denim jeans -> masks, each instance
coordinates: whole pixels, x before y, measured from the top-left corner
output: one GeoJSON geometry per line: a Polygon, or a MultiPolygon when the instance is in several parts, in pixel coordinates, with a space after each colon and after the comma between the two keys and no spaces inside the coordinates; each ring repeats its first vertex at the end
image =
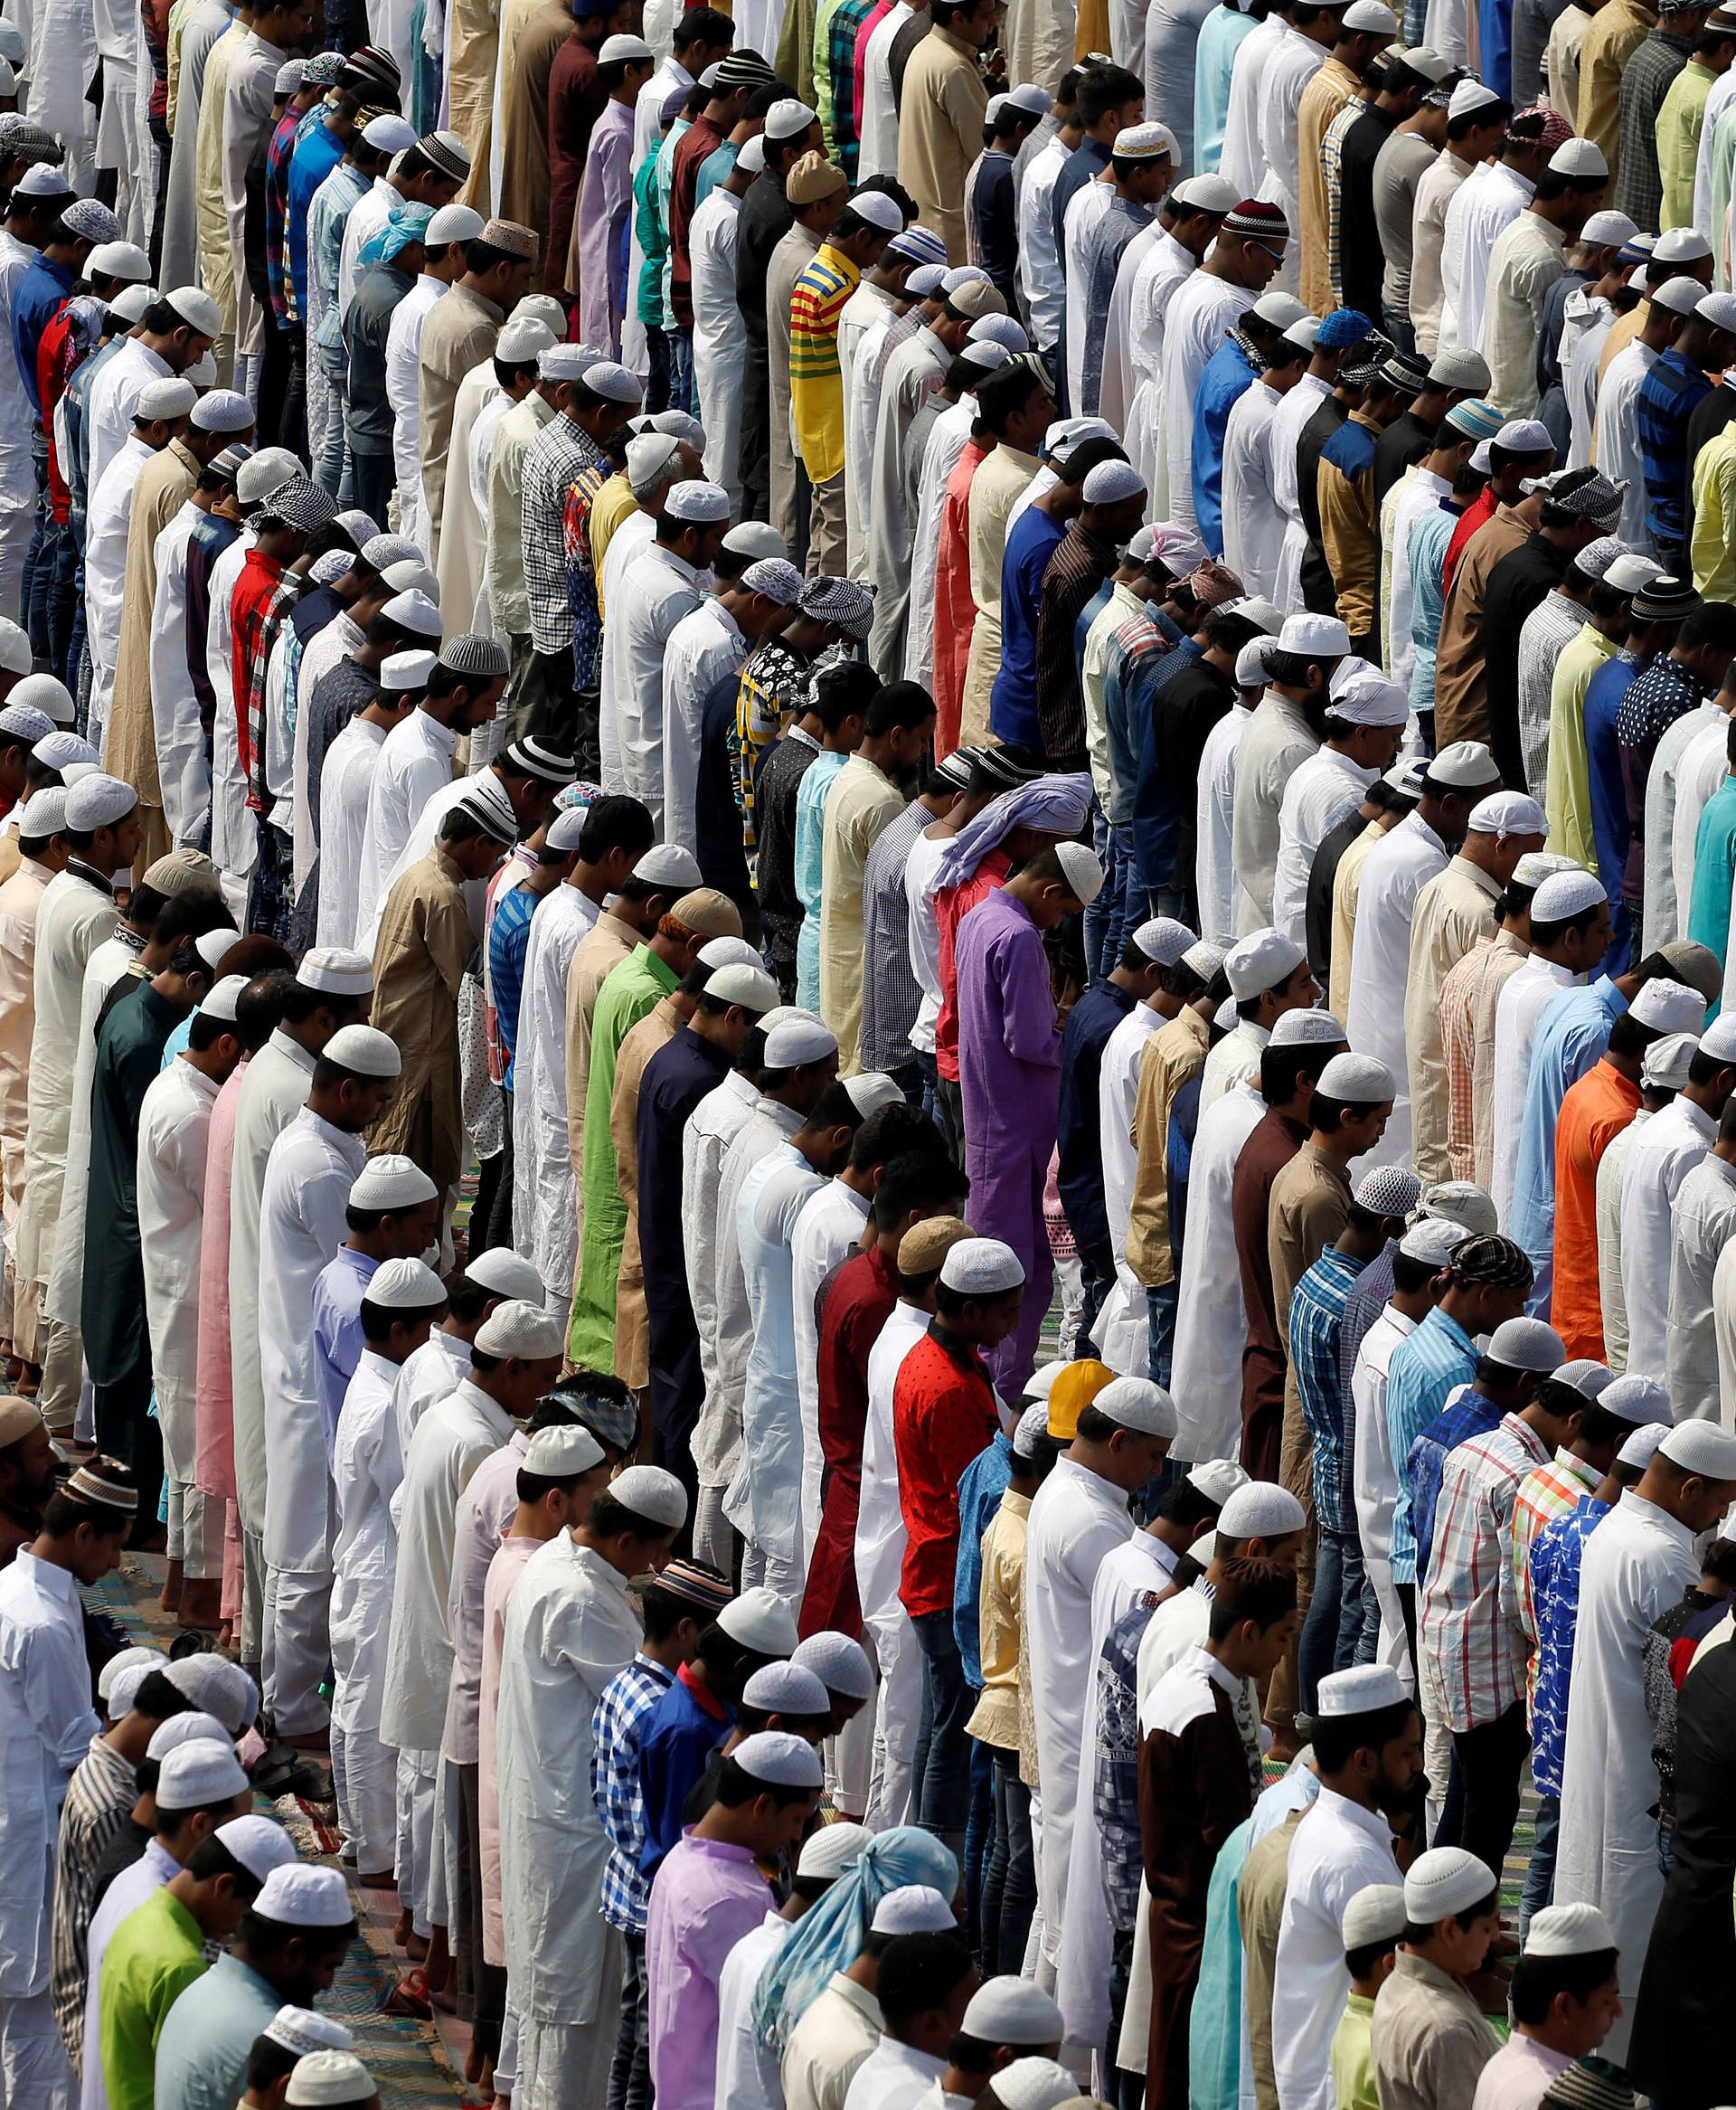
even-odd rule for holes
{"type": "MultiPolygon", "coordinates": [[[[993,1776],[993,1747],[974,1739],[970,1743],[969,1773],[970,1799],[965,1846],[964,1865],[967,1934],[974,1954],[981,1958],[985,1939],[982,1907],[988,1864],[992,1854],[995,1826],[993,1776]]],[[[969,1709],[972,1714],[981,1696],[980,1689],[967,1688],[969,1709]]]]}
{"type": "Polygon", "coordinates": [[[1552,1902],[1558,1850],[1561,1804],[1559,1797],[1540,1793],[1533,1851],[1526,1871],[1519,1906],[1519,1934],[1522,1944],[1532,1917],[1552,1902]]]}
{"type": "Polygon", "coordinates": [[[1167,1389],[1171,1380],[1179,1292],[1179,1282],[1174,1282],[1147,1291],[1148,1323],[1150,1348],[1150,1376],[1154,1382],[1167,1389]]]}
{"type": "Polygon", "coordinates": [[[1344,1552],[1346,1535],[1320,1527],[1313,1594],[1298,1646],[1297,1667],[1302,1710],[1312,1713],[1316,1708],[1319,1681],[1337,1667],[1344,1582],[1344,1552]]]}
{"type": "Polygon", "coordinates": [[[1030,1791],[1021,1781],[1017,1751],[994,1747],[991,1754],[995,1819],[994,1840],[986,1875],[981,1908],[984,1950],[982,1971],[987,1975],[1019,1973],[1022,1969],[1036,1899],[1030,1791]]]}
{"type": "Polygon", "coordinates": [[[316,349],[333,398],[317,459],[312,464],[312,478],[343,505],[348,504],[348,466],[344,412],[347,392],[347,362],[343,348],[320,346],[316,349]]]}
{"type": "Polygon", "coordinates": [[[648,2063],[648,2011],[646,1967],[646,1936],[642,1934],[623,1934],[625,1952],[621,1990],[622,2012],[608,2084],[607,2110],[645,2110],[650,2095],[648,2063]]]}
{"type": "Polygon", "coordinates": [[[354,505],[382,523],[387,516],[387,507],[396,484],[394,458],[389,450],[378,452],[353,451],[351,460],[354,505]]]}
{"type": "Polygon", "coordinates": [[[913,1618],[912,1624],[924,1665],[924,1693],[914,1772],[920,1799],[916,1819],[921,1827],[957,1847],[967,1831],[971,1797],[971,1751],[965,1726],[973,1708],[953,1628],[950,1606],[913,1618]]]}
{"type": "Polygon", "coordinates": [[[1341,1611],[1334,1670],[1341,1670],[1373,1661],[1378,1646],[1381,1618],[1378,1598],[1368,1578],[1360,1540],[1354,1532],[1344,1534],[1340,1549],[1342,1584],[1341,1611]]]}

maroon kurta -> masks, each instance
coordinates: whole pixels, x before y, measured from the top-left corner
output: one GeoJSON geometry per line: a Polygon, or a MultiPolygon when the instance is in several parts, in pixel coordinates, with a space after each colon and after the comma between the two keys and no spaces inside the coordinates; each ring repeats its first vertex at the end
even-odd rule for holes
{"type": "Polygon", "coordinates": [[[1278,1333],[1269,1255],[1269,1200],[1277,1176],[1300,1149],[1307,1131],[1291,1118],[1269,1110],[1250,1133],[1237,1161],[1232,1186],[1232,1225],[1246,1312],[1247,1336],[1242,1356],[1242,1460],[1255,1479],[1278,1480],[1288,1355],[1278,1333]]]}
{"type": "Polygon", "coordinates": [[[824,1456],[821,1521],[811,1560],[798,1624],[803,1636],[832,1629],[860,1638],[862,1624],[854,1551],[859,1508],[867,1407],[866,1369],[869,1354],[898,1301],[897,1279],[891,1260],[877,1247],[848,1257],[831,1278],[821,1313],[817,1365],[819,1431],[824,1456]]]}
{"type": "Polygon", "coordinates": [[[592,129],[609,97],[599,80],[596,53],[574,33],[556,54],[549,80],[548,100],[551,197],[544,286],[549,292],[577,294],[578,288],[565,288],[571,228],[580,193],[592,129]]]}

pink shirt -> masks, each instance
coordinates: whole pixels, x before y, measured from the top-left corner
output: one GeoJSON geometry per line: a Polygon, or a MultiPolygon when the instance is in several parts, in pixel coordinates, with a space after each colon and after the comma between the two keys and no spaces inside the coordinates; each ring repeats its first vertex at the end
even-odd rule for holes
{"type": "Polygon", "coordinates": [[[854,90],[853,93],[855,135],[860,141],[865,99],[865,66],[868,45],[873,31],[899,0],[876,0],[876,4],[859,27],[854,55],[854,90]]]}
{"type": "Polygon", "coordinates": [[[736,1944],[760,1925],[772,1901],[769,1888],[747,1849],[697,1838],[690,1827],[659,1867],[650,1894],[646,1938],[650,2072],[659,2110],[712,2110],[715,2099],[720,1982],[724,1963],[736,1944]]]}
{"type": "Polygon", "coordinates": [[[1472,2110],[1535,2110],[1554,2079],[1571,2063],[1571,2058],[1516,2032],[1484,2067],[1477,2083],[1472,2110]]]}
{"type": "Polygon", "coordinates": [[[220,1089],[211,1112],[203,1197],[196,1363],[194,1483],[202,1492],[232,1504],[236,1501],[230,1317],[230,1239],[231,1177],[238,1102],[249,1060],[245,1056],[220,1089]]]}

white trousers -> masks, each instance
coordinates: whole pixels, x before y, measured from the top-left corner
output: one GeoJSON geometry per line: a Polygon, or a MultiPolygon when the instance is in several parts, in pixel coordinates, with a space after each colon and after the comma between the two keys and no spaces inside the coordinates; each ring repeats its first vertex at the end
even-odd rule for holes
{"type": "Polygon", "coordinates": [[[266,1642],[264,1625],[265,1566],[262,1535],[242,1528],[243,1589],[241,1632],[241,1660],[244,1665],[263,1668],[266,1642]]]}
{"type": "Polygon", "coordinates": [[[330,1657],[329,1614],[333,1579],[331,1574],[307,1574],[267,1566],[263,1639],[264,1699],[279,1736],[312,1735],[329,1725],[329,1711],[318,1690],[330,1657]]]}
{"type": "Polygon", "coordinates": [[[799,1563],[782,1559],[749,1542],[744,1550],[741,1572],[741,1589],[767,1586],[790,1603],[792,1612],[798,1608],[803,1578],[799,1563]]]}
{"type": "Polygon", "coordinates": [[[513,2096],[514,2110],[594,2110],[606,2100],[609,2070],[618,2030],[623,1953],[620,1935],[610,1927],[600,1966],[596,2019],[589,2024],[544,2024],[520,2017],[517,2083],[513,2096]]]}
{"type": "Polygon", "coordinates": [[[826,1786],[834,1805],[843,1816],[860,1821],[868,1805],[872,1787],[876,1707],[872,1698],[836,1736],[826,1738],[823,1746],[826,1786]]]}
{"type": "Polygon", "coordinates": [[[331,1758],[340,1822],[359,1874],[376,1875],[394,1867],[396,1837],[398,1753],[382,1744],[376,1733],[365,1731],[345,1733],[334,1723],[331,1732],[331,1758]]]}
{"type": "Polygon", "coordinates": [[[71,2110],[75,2096],[74,2077],[54,2020],[50,1992],[46,1990],[23,1999],[0,1999],[0,2110],[71,2110]]]}
{"type": "Polygon", "coordinates": [[[396,1875],[401,1901],[410,1914],[413,1930],[424,1938],[430,1936],[432,1925],[429,1913],[429,1879],[434,1832],[437,1752],[399,1752],[396,1784],[396,1875]]]}
{"type": "Polygon", "coordinates": [[[732,1571],[735,1532],[723,1512],[725,1487],[702,1485],[698,1490],[693,1519],[693,1540],[694,1557],[726,1575],[732,1571]]]}
{"type": "Polygon", "coordinates": [[[875,1698],[870,1780],[865,1822],[875,1831],[912,1821],[915,1789],[913,1758],[921,1714],[924,1674],[921,1655],[907,1617],[894,1627],[882,1621],[874,1627],[873,1639],[882,1674],[875,1698]]]}
{"type": "Polygon", "coordinates": [[[222,1578],[223,1565],[223,1523],[222,1504],[203,1494],[193,1482],[169,1478],[167,1557],[183,1561],[185,1578],[195,1581],[222,1578]]]}

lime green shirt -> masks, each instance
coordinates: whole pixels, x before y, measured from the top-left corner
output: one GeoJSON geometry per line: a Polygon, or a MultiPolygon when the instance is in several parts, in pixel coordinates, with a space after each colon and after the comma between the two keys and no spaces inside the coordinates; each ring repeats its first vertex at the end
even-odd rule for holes
{"type": "Polygon", "coordinates": [[[1370,1997],[1352,1992],[1334,2037],[1331,2056],[1336,2110],[1380,2110],[1371,2046],[1371,2029],[1374,2002],[1370,1997]]]}
{"type": "Polygon", "coordinates": [[[1669,88],[1658,115],[1656,134],[1659,172],[1662,186],[1661,231],[1693,226],[1696,166],[1708,98],[1716,75],[1699,60],[1691,58],[1669,88]]]}
{"type": "Polygon", "coordinates": [[[165,2021],[179,1995],[208,1969],[202,1931],[193,1916],[166,1887],[156,1891],[118,1925],[105,1952],[99,1986],[99,2042],[108,2110],[155,2110],[156,2048],[165,2021]]]}
{"type": "Polygon", "coordinates": [[[1589,756],[1583,721],[1584,698],[1593,675],[1618,648],[1588,622],[1561,652],[1552,678],[1545,800],[1550,849],[1571,858],[1591,871],[1597,867],[1590,782],[1589,756]]]}
{"type": "Polygon", "coordinates": [[[678,987],[679,976],[646,945],[642,943],[610,972],[599,991],[592,1021],[590,1070],[587,1083],[581,1178],[584,1216],[579,1273],[569,1339],[569,1356],[590,1367],[608,1374],[614,1370],[614,1331],[617,1284],[626,1230],[627,1208],[619,1189],[610,1117],[618,1051],[631,1027],[678,987]]]}

